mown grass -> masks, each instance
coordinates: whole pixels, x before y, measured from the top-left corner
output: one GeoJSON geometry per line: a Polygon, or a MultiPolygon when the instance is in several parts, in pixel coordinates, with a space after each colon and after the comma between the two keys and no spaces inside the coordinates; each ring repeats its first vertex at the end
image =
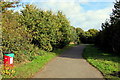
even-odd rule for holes
{"type": "Polygon", "coordinates": [[[54,53],[48,53],[47,55],[41,56],[37,56],[36,59],[35,58],[32,62],[28,63],[25,64],[15,68],[16,73],[15,73],[14,77],[19,78],[26,78],[30,77],[36,73],[38,70],[39,72],[39,69],[43,67],[46,63],[54,57],[57,55],[54,53]]]}
{"type": "Polygon", "coordinates": [[[101,71],[103,74],[104,78],[108,79],[109,80],[120,80],[120,71],[119,67],[120,63],[120,59],[119,56],[115,55],[111,53],[108,53],[104,52],[97,48],[93,45],[90,45],[86,46],[86,47],[83,54],[84,58],[91,64],[101,71]]]}
{"type": "Polygon", "coordinates": [[[23,77],[23,79],[27,78],[31,78],[34,74],[35,76],[35,73],[39,72],[41,68],[43,68],[46,63],[47,63],[52,59],[57,56],[64,51],[69,48],[75,46],[75,44],[71,44],[67,46],[62,49],[58,49],[53,51],[54,52],[51,52],[41,51],[45,54],[41,56],[36,56],[34,60],[30,62],[22,64],[15,65],[17,66],[14,68],[14,69],[16,73],[11,76],[7,75],[3,76],[3,78],[16,78],[20,79],[18,78],[22,79],[23,77]]]}

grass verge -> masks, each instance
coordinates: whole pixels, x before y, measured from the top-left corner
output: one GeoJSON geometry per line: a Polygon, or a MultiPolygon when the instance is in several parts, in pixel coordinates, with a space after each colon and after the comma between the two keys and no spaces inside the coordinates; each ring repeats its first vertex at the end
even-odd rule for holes
{"type": "Polygon", "coordinates": [[[32,77],[35,73],[37,73],[40,69],[44,67],[44,65],[50,61],[52,59],[57,56],[64,51],[69,48],[75,46],[75,44],[71,44],[67,46],[62,49],[58,49],[53,51],[54,52],[51,52],[41,51],[45,54],[41,56],[36,56],[34,60],[30,62],[22,64],[16,65],[16,67],[14,69],[16,73],[11,76],[7,75],[3,76],[3,78],[22,78],[20,79],[24,78],[23,79],[32,77]]]}
{"type": "Polygon", "coordinates": [[[84,51],[83,56],[86,60],[100,71],[103,73],[104,78],[108,79],[109,80],[120,80],[120,71],[119,67],[120,63],[120,58],[117,56],[113,54],[104,52],[100,50],[93,45],[87,45],[84,51]]]}

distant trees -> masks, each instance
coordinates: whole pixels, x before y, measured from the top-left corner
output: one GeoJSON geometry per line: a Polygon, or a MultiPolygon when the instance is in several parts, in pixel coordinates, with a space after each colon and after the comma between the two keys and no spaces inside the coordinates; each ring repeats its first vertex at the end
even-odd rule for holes
{"type": "Polygon", "coordinates": [[[83,37],[84,32],[85,31],[80,28],[76,28],[77,40],[77,44],[80,44],[81,42],[82,37],[83,37]]]}
{"type": "Polygon", "coordinates": [[[81,43],[86,43],[91,44],[92,42],[92,45],[95,41],[95,37],[99,31],[95,29],[89,29],[88,31],[84,31],[80,28],[76,28],[76,32],[78,36],[78,44],[81,43]]]}
{"type": "Polygon", "coordinates": [[[104,23],[103,23],[101,27],[102,27],[102,29],[99,33],[96,38],[96,45],[97,45],[103,49],[110,51],[115,53],[120,54],[120,0],[115,2],[113,11],[111,15],[110,16],[110,20],[108,20],[104,23]]]}
{"type": "Polygon", "coordinates": [[[102,26],[102,30],[99,31],[95,29],[89,29],[88,31],[84,31],[80,28],[76,28],[76,32],[78,37],[77,41],[79,45],[80,42],[85,43],[91,43],[95,44],[101,48],[108,51],[116,53],[120,55],[120,0],[119,0],[115,2],[113,11],[111,15],[110,14],[110,19],[105,21],[105,23],[102,23],[101,28],[102,26]]]}
{"type": "Polygon", "coordinates": [[[93,44],[95,41],[95,37],[99,31],[95,29],[89,29],[89,30],[85,32],[81,38],[81,41],[84,43],[93,44]]]}

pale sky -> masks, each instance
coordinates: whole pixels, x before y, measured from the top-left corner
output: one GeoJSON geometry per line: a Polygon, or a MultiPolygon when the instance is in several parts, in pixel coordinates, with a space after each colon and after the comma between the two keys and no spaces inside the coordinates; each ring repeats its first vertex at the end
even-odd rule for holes
{"type": "Polygon", "coordinates": [[[59,10],[63,12],[63,14],[65,14],[69,21],[70,21],[71,25],[75,27],[79,27],[83,29],[83,30],[87,30],[92,28],[97,29],[101,29],[101,24],[105,22],[105,20],[109,18],[109,16],[112,12],[112,11],[114,4],[115,0],[24,0],[21,2],[23,2],[36,5],[37,7],[42,9],[43,10],[52,10],[53,12],[57,12],[59,10]]]}

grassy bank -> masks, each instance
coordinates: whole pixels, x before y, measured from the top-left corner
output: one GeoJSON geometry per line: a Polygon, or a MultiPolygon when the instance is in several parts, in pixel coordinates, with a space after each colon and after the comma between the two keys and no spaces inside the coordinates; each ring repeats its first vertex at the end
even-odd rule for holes
{"type": "Polygon", "coordinates": [[[90,45],[86,46],[86,47],[84,51],[84,55],[83,53],[84,59],[85,57],[87,61],[98,69],[103,73],[103,75],[106,79],[115,80],[120,80],[120,69],[118,69],[119,66],[117,65],[120,65],[120,58],[117,56],[110,53],[107,53],[102,51],[95,47],[93,46],[95,45],[90,45]]]}
{"type": "Polygon", "coordinates": [[[52,59],[57,56],[64,51],[69,48],[75,46],[74,43],[73,45],[69,45],[65,47],[62,49],[57,49],[52,52],[48,52],[44,51],[41,52],[45,54],[41,56],[36,56],[34,60],[33,61],[22,64],[15,65],[14,71],[15,69],[15,74],[11,76],[6,75],[2,77],[7,78],[30,78],[31,77],[36,73],[42,68],[43,68],[46,63],[47,63],[52,59]]]}

